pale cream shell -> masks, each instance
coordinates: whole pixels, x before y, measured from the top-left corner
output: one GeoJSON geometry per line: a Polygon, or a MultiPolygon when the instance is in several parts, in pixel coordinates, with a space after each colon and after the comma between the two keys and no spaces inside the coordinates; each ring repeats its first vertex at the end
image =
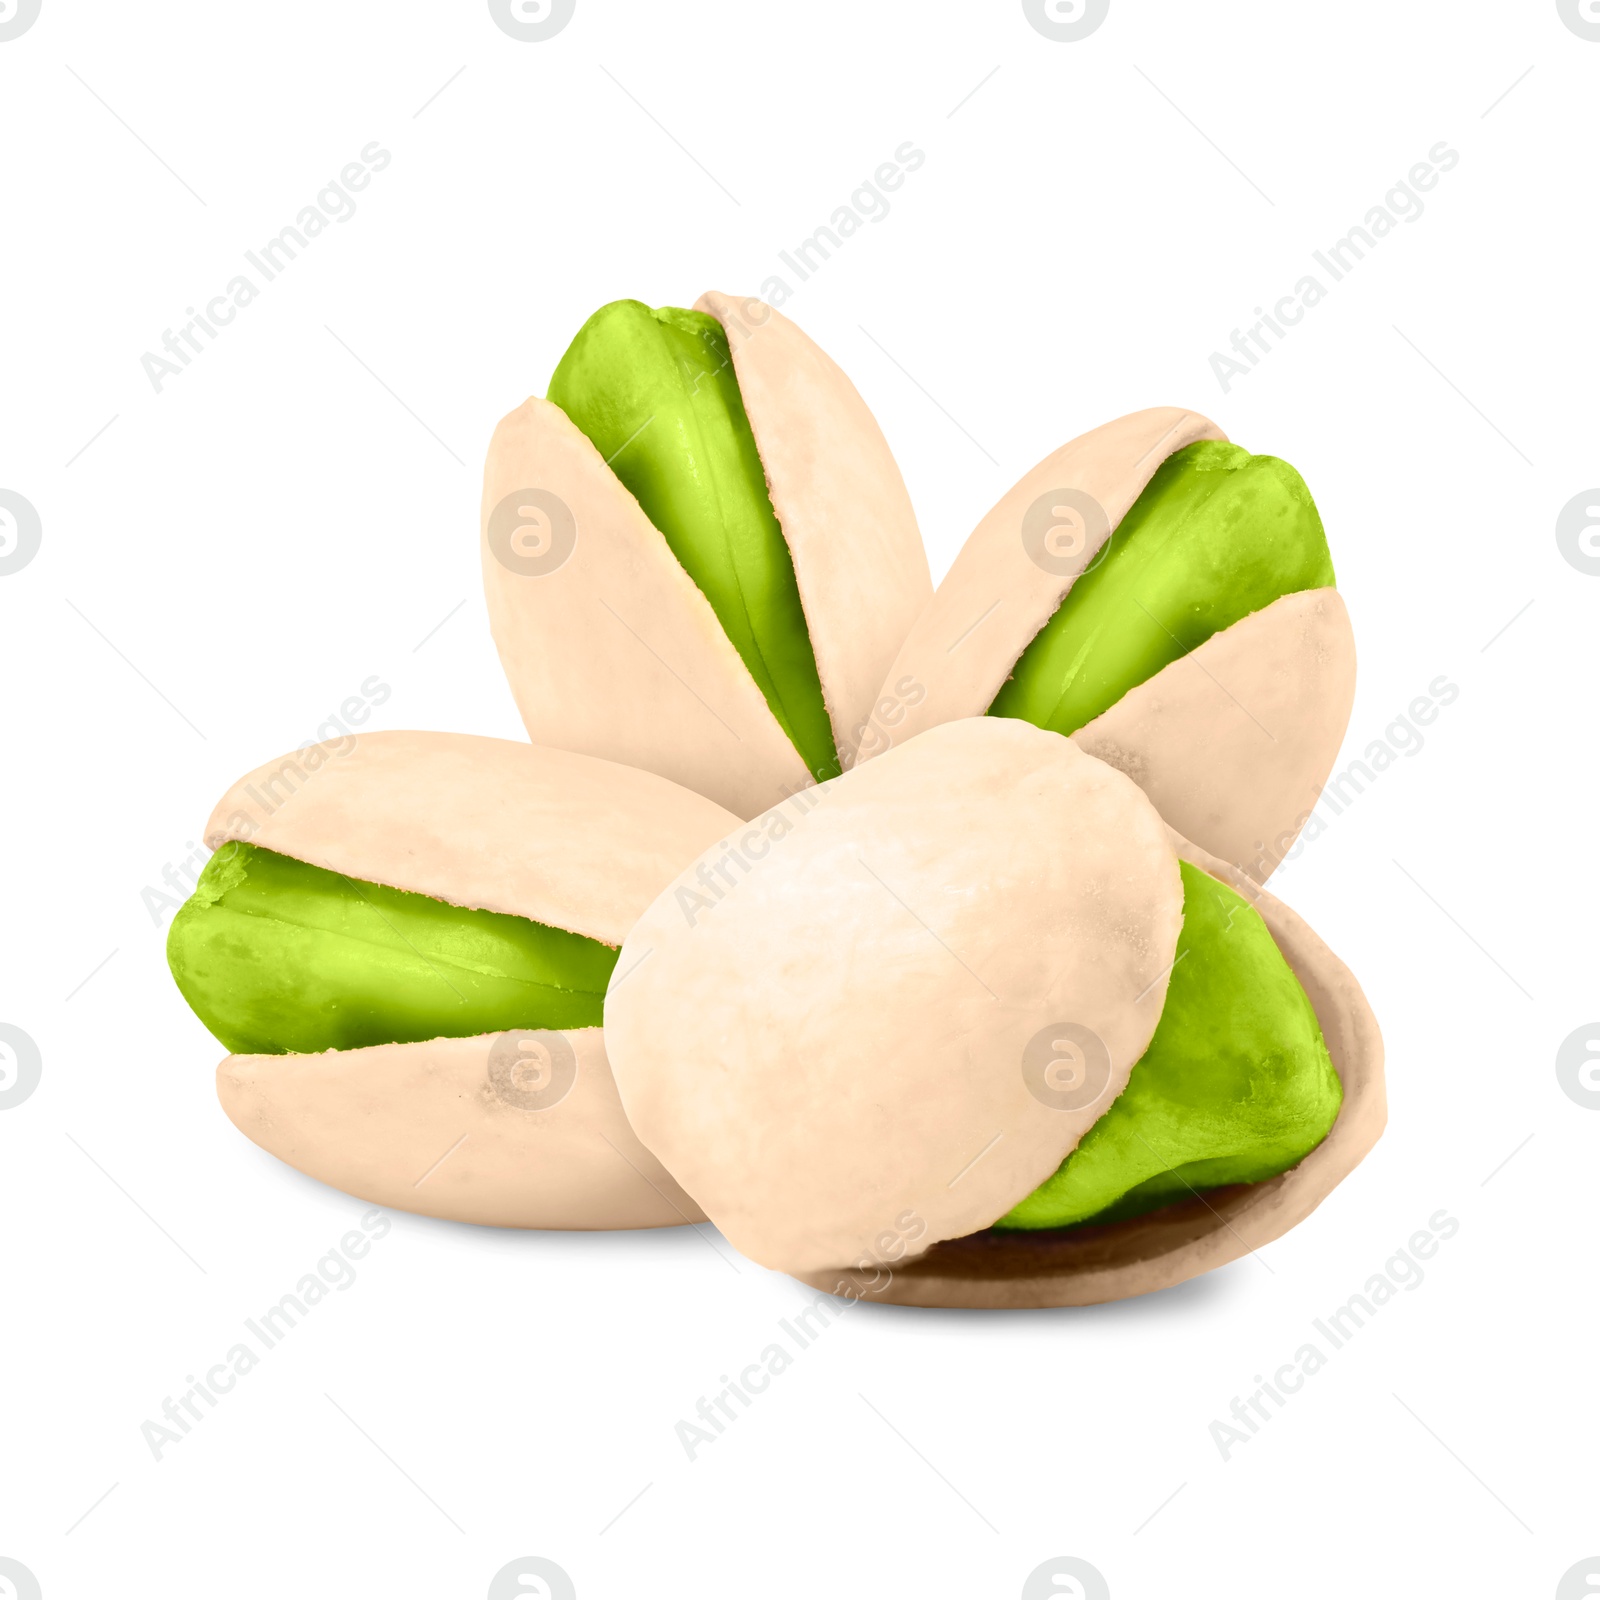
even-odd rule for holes
{"type": "Polygon", "coordinates": [[[1095,1304],[1165,1289],[1262,1248],[1307,1217],[1362,1160],[1383,1132],[1386,1114],[1382,1039],[1375,1017],[1352,973],[1302,919],[1243,873],[1174,834],[1181,857],[1232,886],[1253,902],[1311,1000],[1343,1089],[1342,1107],[1328,1137],[1291,1170],[1265,1182],[1216,1190],[1140,1218],[1058,1232],[987,1232],[937,1245],[918,1258],[861,1272],[852,1260],[830,1271],[798,1274],[815,1287],[854,1298],[926,1307],[1029,1308],[1095,1304]]]}
{"type": "Polygon", "coordinates": [[[217,1069],[218,1098],[233,1123],[258,1145],[290,1166],[337,1189],[383,1206],[474,1224],[538,1229],[631,1229],[703,1221],[703,1214],[639,1141],[626,1119],[605,1057],[601,1028],[567,1032],[578,1063],[572,1089],[552,1107],[526,1110],[496,1095],[487,1069],[495,1035],[292,1056],[229,1056],[217,1069]]]}
{"type": "Polygon", "coordinates": [[[1065,1021],[1093,1031],[1108,1051],[1104,1096],[1119,1093],[1159,1020],[1181,919],[1182,887],[1168,829],[1133,783],[1063,739],[1017,721],[982,718],[950,723],[768,814],[683,872],[630,932],[606,1001],[607,1046],[629,1121],[735,1246],[762,1264],[801,1273],[859,1259],[886,1230],[911,1229],[930,1242],[983,1228],[1044,1179],[1105,1106],[1103,1096],[1079,1110],[1054,1109],[1029,1089],[1022,1065],[1031,1040],[1065,1021]]]}
{"type": "MultiPolygon", "coordinates": [[[[563,751],[465,735],[379,731],[298,751],[240,778],[219,803],[206,830],[213,849],[236,838],[360,879],[565,928],[615,946],[682,863],[741,824],[715,803],[652,774],[563,751]]],[[[376,1202],[457,1220],[546,1228],[648,1227],[701,1219],[701,1214],[640,1145],[621,1109],[597,1028],[568,1032],[579,1063],[574,1087],[553,1107],[533,1111],[505,1103],[490,1086],[487,1038],[445,1039],[309,1055],[229,1056],[217,1070],[218,1096],[231,1119],[255,1142],[309,1175],[376,1202]]]]}
{"type": "MultiPolygon", "coordinates": [[[[1082,745],[1135,777],[1179,831],[1263,881],[1294,842],[1335,760],[1354,698],[1355,647],[1343,601],[1330,588],[1284,598],[1225,630],[1150,680],[1074,736],[1082,745]]],[[[1218,426],[1197,412],[1156,407],[1122,417],[1069,442],[1036,465],[983,517],[906,639],[885,680],[881,696],[905,711],[892,728],[881,728],[881,750],[943,721],[984,714],[1030,643],[1168,455],[1196,440],[1226,438],[1218,426]],[[1086,492],[1105,510],[1107,523],[1086,540],[1070,573],[1046,570],[1027,552],[1022,535],[1025,514],[1041,496],[1060,489],[1086,492]]]]}
{"type": "MultiPolygon", "coordinates": [[[[711,797],[742,817],[753,816],[811,780],[700,591],[594,447],[554,404],[531,398],[500,422],[487,453],[482,506],[481,563],[493,637],[529,736],[536,742],[643,767],[711,797]],[[557,496],[576,520],[571,552],[548,572],[516,572],[496,555],[490,541],[490,516],[506,498],[529,488],[557,496]]],[[[709,293],[699,305],[727,327],[735,371],[794,567],[836,744],[848,762],[895,650],[933,591],[918,530],[900,473],[874,419],[844,373],[792,322],[759,300],[709,293]]]]}
{"type": "Polygon", "coordinates": [[[1204,841],[1210,851],[1262,883],[1278,867],[1317,801],[1347,728],[1355,690],[1355,653],[1348,613],[1336,589],[1326,588],[1289,594],[1227,628],[1124,695],[1115,705],[1072,736],[1083,749],[1133,777],[1179,834],[1204,841]]]}

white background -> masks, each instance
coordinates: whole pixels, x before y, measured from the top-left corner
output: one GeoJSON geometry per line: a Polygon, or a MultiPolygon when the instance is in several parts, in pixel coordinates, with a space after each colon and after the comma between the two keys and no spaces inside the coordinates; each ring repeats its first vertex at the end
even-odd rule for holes
{"type": "Polygon", "coordinates": [[[37,1041],[39,1089],[0,1118],[0,1554],[27,1565],[45,1595],[484,1596],[495,1571],[525,1553],[559,1562],[582,1595],[1011,1595],[1050,1556],[1091,1561],[1116,1596],[1552,1595],[1571,1564],[1596,1553],[1593,1177],[1600,1118],[1557,1084],[1557,1046],[1596,1015],[1593,637],[1600,582],[1561,559],[1558,511],[1599,479],[1594,125],[1600,49],[1564,25],[1555,5],[1122,1],[1086,41],[1047,41],[1016,5],[587,1],[553,40],[516,43],[480,4],[125,5],[47,0],[35,26],[0,48],[0,483],[38,508],[43,548],[0,586],[0,673],[6,686],[1,1019],[37,1041]],[[314,1266],[364,1207],[278,1165],[229,1126],[211,1091],[217,1048],[175,993],[142,892],[188,853],[215,798],[238,773],[307,740],[374,673],[393,690],[370,724],[521,736],[481,610],[477,472],[494,421],[544,382],[583,317],[616,296],[686,306],[707,286],[751,293],[907,139],[927,162],[784,308],[854,376],[901,459],[938,577],[987,505],[1043,453],[1095,423],[1152,403],[1188,404],[1303,471],[1322,508],[1362,660],[1347,762],[1444,674],[1460,696],[1274,885],[1359,972],[1386,1032],[1393,1120],[1379,1148],[1311,1220],[1254,1259],[1140,1303],[1010,1315],[855,1309],[692,1463],[673,1426],[763,1348],[809,1293],[736,1257],[711,1229],[619,1236],[516,1236],[398,1216],[350,1289],[333,1295],[159,1463],[139,1428],[314,1266]],[[1443,139],[1460,163],[1259,367],[1224,394],[1207,361],[1443,139]],[[335,224],[158,395],[139,361],[375,139],[393,160],[335,224]],[[1460,1232],[1258,1435],[1225,1462],[1207,1430],[1442,1207],[1460,1232]]]}

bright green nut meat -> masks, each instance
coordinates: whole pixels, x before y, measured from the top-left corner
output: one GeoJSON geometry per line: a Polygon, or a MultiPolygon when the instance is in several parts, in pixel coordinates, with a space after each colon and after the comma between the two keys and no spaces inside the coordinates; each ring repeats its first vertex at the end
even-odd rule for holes
{"type": "Polygon", "coordinates": [[[1312,1005],[1258,913],[1230,888],[1183,862],[1184,917],[1163,1012],[1150,1045],[1130,1074],[1129,1084],[1053,1175],[994,1225],[1006,1229],[1058,1228],[1143,1214],[1212,1187],[1261,1181],[1293,1167],[1328,1134],[1343,1095],[1312,1005]]]}
{"type": "Polygon", "coordinates": [[[711,315],[675,308],[653,309],[625,299],[605,306],[585,323],[552,375],[547,395],[592,442],[665,539],[675,558],[702,591],[781,727],[813,775],[821,781],[841,771],[789,550],[768,496],[764,471],[734,373],[725,331],[711,315]]]}
{"type": "Polygon", "coordinates": [[[232,1053],[303,1053],[525,1029],[599,1027],[606,984],[620,952],[595,940],[512,915],[459,907],[422,895],[362,881],[248,844],[232,843],[217,851],[200,876],[195,892],[174,917],[167,944],[168,963],[184,997],[212,1034],[232,1053]]]}
{"type": "Polygon", "coordinates": [[[1058,609],[1023,653],[990,707],[990,714],[1014,717],[1068,736],[1114,705],[1122,696],[1217,633],[1285,595],[1335,585],[1334,573],[1320,516],[1303,480],[1289,464],[1270,456],[1255,456],[1230,442],[1200,441],[1178,450],[1161,465],[1090,568],[1076,579],[1058,609]]]}

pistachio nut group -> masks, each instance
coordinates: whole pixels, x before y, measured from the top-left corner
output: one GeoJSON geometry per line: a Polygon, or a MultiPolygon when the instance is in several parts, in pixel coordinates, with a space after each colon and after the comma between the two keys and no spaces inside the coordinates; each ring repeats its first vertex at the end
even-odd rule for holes
{"type": "Polygon", "coordinates": [[[1198,413],[1161,407],[1109,422],[1045,457],[984,516],[935,593],[909,499],[882,433],[841,369],[773,306],[708,292],[692,310],[613,301],[580,328],[547,387],[501,421],[486,458],[479,539],[490,626],[531,745],[441,733],[371,733],[308,748],[245,776],[216,807],[205,837],[215,853],[171,927],[167,954],[180,991],[229,1054],[216,1076],[226,1114],[255,1142],[304,1173],[382,1205],[478,1223],[534,1228],[634,1228],[711,1219],[754,1260],[836,1293],[924,1305],[1041,1307],[1112,1299],[1171,1285],[1256,1248],[1305,1217],[1371,1148],[1384,1122],[1381,1036],[1355,979],[1296,915],[1259,887],[1293,843],[1334,760],[1354,695],[1354,650],[1320,515],[1294,468],[1235,446],[1198,413]]]}
{"type": "Polygon", "coordinates": [[[1039,1306],[1106,1300],[1170,1285],[1258,1247],[1302,1219],[1367,1152],[1384,1123],[1381,1037],[1349,971],[1295,916],[1243,874],[1173,833],[1135,783],[1069,741],[1010,718],[969,718],[940,725],[824,787],[803,813],[773,812],[687,866],[630,931],[604,1010],[609,1053],[627,1115],[641,1138],[741,1251],[829,1290],[924,1305],[1039,1306]]]}
{"type": "Polygon", "coordinates": [[[1071,441],[1039,462],[982,518],[898,652],[880,698],[893,703],[900,683],[917,682],[926,691],[898,717],[893,743],[951,719],[988,714],[1019,718],[1067,736],[1135,779],[1177,831],[1263,882],[1294,843],[1331,768],[1348,722],[1354,691],[1355,649],[1319,514],[1298,472],[1274,457],[1250,456],[1203,415],[1159,407],[1120,418],[1071,441]]]}
{"type": "Polygon", "coordinates": [[[456,1220],[536,1228],[650,1227],[699,1220],[701,1213],[629,1129],[610,1073],[601,1030],[603,995],[628,928],[685,860],[739,823],[714,803],[652,774],[561,751],[466,735],[373,732],[298,752],[243,776],[214,808],[205,836],[214,853],[168,932],[168,959],[183,997],[230,1054],[217,1069],[217,1092],[228,1117],[256,1143],[300,1171],[374,1203],[456,1220]]]}
{"type": "Polygon", "coordinates": [[[766,303],[708,292],[691,311],[618,300],[590,317],[555,370],[547,399],[530,399],[500,422],[487,454],[482,505],[482,565],[492,632],[530,739],[659,772],[747,818],[852,764],[893,655],[933,590],[906,487],[878,425],[848,378],[798,327],[766,303]]]}

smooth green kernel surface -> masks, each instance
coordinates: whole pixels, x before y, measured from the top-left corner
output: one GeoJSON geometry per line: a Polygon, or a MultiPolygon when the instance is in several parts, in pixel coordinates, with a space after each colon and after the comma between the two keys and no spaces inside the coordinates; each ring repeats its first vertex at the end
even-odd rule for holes
{"type": "Polygon", "coordinates": [[[769,500],[763,466],[737,385],[724,328],[707,314],[670,307],[653,310],[636,300],[621,300],[602,307],[579,331],[551,378],[547,397],[589,438],[665,539],[675,558],[702,591],[778,722],[812,774],[821,781],[841,771],[788,546],[769,500]]]}
{"type": "Polygon", "coordinates": [[[206,1027],[231,1053],[298,1053],[492,1033],[517,1028],[578,1028],[601,1025],[604,992],[619,951],[592,939],[516,916],[455,906],[428,896],[364,882],[250,844],[234,843],[214,854],[168,932],[167,955],[177,986],[206,1027]]]}
{"type": "Polygon", "coordinates": [[[1177,451],[1161,465],[1091,567],[1074,581],[1061,605],[1022,654],[990,707],[990,714],[1014,717],[1068,736],[1114,705],[1123,695],[1227,627],[1287,594],[1334,585],[1334,573],[1320,516],[1303,480],[1289,464],[1270,456],[1255,456],[1231,442],[1199,441],[1177,451]]]}
{"type": "Polygon", "coordinates": [[[1151,1211],[1209,1188],[1262,1181],[1294,1166],[1327,1135],[1338,1113],[1343,1093],[1310,1001],[1258,913],[1232,889],[1183,862],[1184,915],[1163,1012],[1149,1046],[1130,1074],[1129,1084],[1050,1178],[994,1225],[1006,1229],[1060,1228],[1088,1220],[1111,1221],[1151,1211]]]}

